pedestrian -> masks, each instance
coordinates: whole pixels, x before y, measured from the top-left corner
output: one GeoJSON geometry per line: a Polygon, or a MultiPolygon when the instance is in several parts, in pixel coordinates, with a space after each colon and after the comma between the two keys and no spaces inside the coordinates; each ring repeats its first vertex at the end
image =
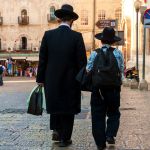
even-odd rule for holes
{"type": "Polygon", "coordinates": [[[4,69],[2,63],[0,61],[0,86],[4,85],[3,84],[3,73],[4,69]]]}
{"type": "Polygon", "coordinates": [[[3,65],[2,64],[3,70],[3,77],[7,76],[6,75],[6,67],[3,65]]]}
{"type": "Polygon", "coordinates": [[[29,68],[29,77],[32,78],[33,73],[33,69],[31,65],[29,68]]]}
{"type": "Polygon", "coordinates": [[[71,30],[71,27],[74,21],[78,19],[78,15],[73,11],[73,7],[67,4],[63,4],[61,8],[55,11],[55,15],[59,20],[60,24],[58,28],[52,30],[46,31],[43,37],[40,50],[39,58],[39,62],[36,82],[40,85],[44,85],[45,91],[46,101],[46,105],[47,113],[50,114],[50,129],[53,130],[52,139],[53,140],[59,141],[59,147],[66,147],[72,143],[71,137],[73,128],[74,120],[74,115],[80,113],[81,109],[81,92],[79,84],[75,79],[77,74],[82,67],[86,65],[87,61],[86,56],[86,52],[84,43],[83,38],[81,33],[71,30]]]}
{"type": "Polygon", "coordinates": [[[110,27],[105,27],[102,33],[99,33],[95,35],[96,39],[101,40],[102,46],[103,47],[99,48],[92,52],[88,61],[86,69],[87,69],[87,72],[91,71],[93,72],[92,76],[93,82],[93,89],[91,95],[91,104],[92,126],[92,133],[96,144],[99,150],[102,150],[106,148],[106,142],[109,144],[115,144],[115,139],[119,127],[120,113],[119,109],[120,103],[121,80],[121,76],[123,79],[124,66],[124,62],[123,57],[121,51],[116,48],[111,47],[114,43],[121,40],[118,36],[115,36],[115,31],[114,29],[110,27]],[[106,118],[107,116],[107,120],[106,122],[106,118]]]}
{"type": "Polygon", "coordinates": [[[35,69],[35,78],[37,75],[38,66],[36,64],[35,69]]]}
{"type": "Polygon", "coordinates": [[[13,65],[12,58],[8,58],[6,62],[7,63],[7,67],[9,76],[12,76],[13,74],[13,65]]]}

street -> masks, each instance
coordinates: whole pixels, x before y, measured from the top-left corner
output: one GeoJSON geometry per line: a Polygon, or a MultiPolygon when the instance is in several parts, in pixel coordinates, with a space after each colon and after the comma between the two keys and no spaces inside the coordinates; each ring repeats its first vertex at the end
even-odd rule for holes
{"type": "MultiPolygon", "coordinates": [[[[27,107],[26,100],[31,90],[36,84],[33,80],[26,80],[23,82],[15,82],[11,81],[4,82],[4,86],[0,87],[0,150],[65,150],[96,150],[96,146],[93,139],[91,131],[90,101],[90,93],[86,92],[82,93],[82,112],[76,116],[73,134],[73,143],[70,147],[66,148],[58,148],[56,144],[51,141],[51,132],[49,129],[49,115],[47,115],[45,111],[42,117],[30,115],[26,113],[27,107]]],[[[147,91],[132,90],[128,87],[123,87],[121,94],[121,123],[117,139],[115,148],[109,147],[107,149],[115,149],[119,150],[128,149],[145,149],[150,150],[150,90],[146,92],[147,91]]]]}

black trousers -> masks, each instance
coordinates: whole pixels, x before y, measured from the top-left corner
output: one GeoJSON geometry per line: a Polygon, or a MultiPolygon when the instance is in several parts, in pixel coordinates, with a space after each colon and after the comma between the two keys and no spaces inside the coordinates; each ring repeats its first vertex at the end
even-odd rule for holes
{"type": "Polygon", "coordinates": [[[1,73],[0,75],[0,86],[4,85],[3,84],[3,77],[1,73]]]}
{"type": "Polygon", "coordinates": [[[97,89],[93,90],[91,97],[91,106],[92,124],[92,130],[93,136],[95,141],[98,146],[105,144],[107,135],[108,136],[112,136],[115,137],[119,128],[120,113],[119,109],[120,103],[120,87],[116,87],[118,88],[102,89],[100,91],[97,89]],[[108,117],[107,120],[106,122],[106,117],[108,117]]]}
{"type": "Polygon", "coordinates": [[[57,132],[58,132],[61,139],[62,140],[70,140],[72,135],[73,128],[74,122],[74,114],[51,114],[50,117],[50,129],[53,130],[57,130],[57,132]]]}

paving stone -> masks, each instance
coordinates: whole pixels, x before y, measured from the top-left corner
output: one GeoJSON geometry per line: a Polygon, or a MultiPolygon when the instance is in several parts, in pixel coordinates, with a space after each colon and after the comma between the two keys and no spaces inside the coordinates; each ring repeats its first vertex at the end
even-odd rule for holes
{"type": "MultiPolygon", "coordinates": [[[[28,95],[31,90],[35,85],[34,83],[27,83],[23,84],[15,83],[5,83],[4,87],[0,89],[0,103],[3,105],[0,105],[0,150],[97,150],[96,146],[92,136],[92,130],[90,110],[90,92],[82,92],[82,112],[76,116],[75,122],[72,139],[73,143],[70,147],[66,148],[59,148],[57,144],[54,144],[51,140],[51,135],[52,133],[49,129],[49,115],[44,112],[42,116],[36,116],[30,115],[26,113],[27,107],[26,103],[26,99],[28,95]]],[[[150,95],[150,91],[146,91],[132,90],[127,87],[123,87],[121,94],[121,119],[120,126],[118,134],[116,141],[116,147],[111,147],[107,146],[107,149],[119,150],[132,149],[145,149],[150,150],[150,101],[149,99],[150,95]]]]}

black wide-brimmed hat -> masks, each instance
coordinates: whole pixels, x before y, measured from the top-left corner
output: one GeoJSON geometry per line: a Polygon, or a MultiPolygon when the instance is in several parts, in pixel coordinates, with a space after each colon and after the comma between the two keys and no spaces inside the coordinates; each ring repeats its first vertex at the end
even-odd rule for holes
{"type": "Polygon", "coordinates": [[[73,20],[77,20],[79,16],[73,11],[73,7],[71,5],[65,4],[63,5],[62,5],[61,9],[56,10],[54,14],[55,14],[56,17],[61,19],[62,18],[66,16],[68,16],[72,17],[73,20]]]}
{"type": "Polygon", "coordinates": [[[115,30],[111,27],[105,27],[102,33],[99,33],[94,36],[99,40],[104,40],[112,42],[117,42],[121,40],[121,38],[115,35],[115,30]]]}

